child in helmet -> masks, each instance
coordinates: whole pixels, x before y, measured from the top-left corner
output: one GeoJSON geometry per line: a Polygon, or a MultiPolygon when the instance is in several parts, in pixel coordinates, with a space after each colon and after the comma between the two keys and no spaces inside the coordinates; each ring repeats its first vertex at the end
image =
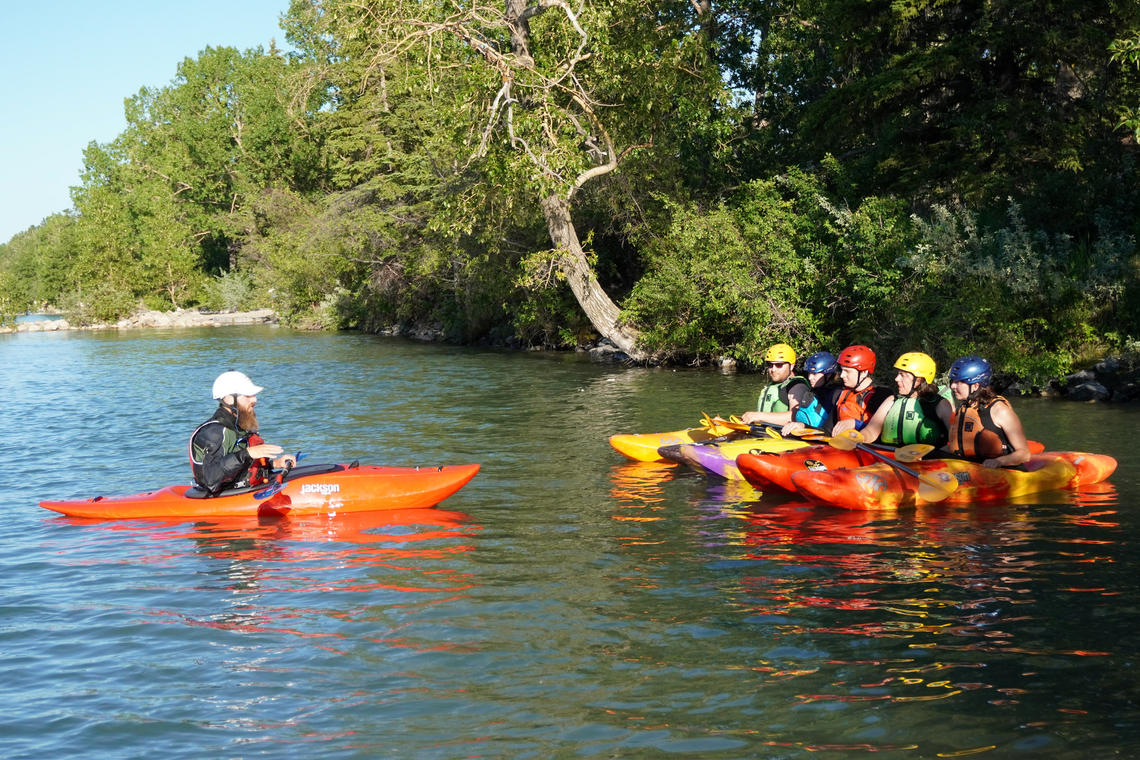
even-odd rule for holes
{"type": "Polygon", "coordinates": [[[1020,466],[1030,458],[1028,443],[1020,420],[1006,398],[996,394],[990,386],[993,374],[990,362],[979,356],[966,356],[956,360],[949,370],[950,388],[958,405],[951,418],[949,442],[945,448],[955,457],[977,462],[988,468],[1020,466]]]}
{"type": "Polygon", "coordinates": [[[893,367],[898,370],[895,379],[898,392],[882,402],[866,425],[861,431],[866,441],[880,440],[884,443],[898,446],[920,443],[941,447],[947,442],[953,408],[934,383],[936,364],[932,357],[922,352],[906,352],[898,358],[893,367]]]}
{"type": "Polygon", "coordinates": [[[794,349],[787,344],[779,343],[770,347],[763,356],[770,382],[758,399],[757,410],[744,413],[741,418],[743,422],[750,424],[765,423],[782,426],[794,420],[808,426],[817,427],[825,421],[826,413],[812,391],[812,387],[807,379],[793,374],[796,357],[794,349]]]}

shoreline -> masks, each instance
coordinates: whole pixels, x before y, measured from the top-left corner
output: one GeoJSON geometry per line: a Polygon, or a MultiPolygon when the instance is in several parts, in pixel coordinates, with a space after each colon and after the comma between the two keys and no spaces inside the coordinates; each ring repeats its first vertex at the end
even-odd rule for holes
{"type": "MultiPolygon", "coordinates": [[[[1108,356],[1086,368],[1038,386],[1008,375],[995,377],[994,389],[1012,396],[1056,398],[1078,402],[1134,403],[1140,400],[1140,358],[1108,356]]],[[[112,323],[73,326],[65,319],[31,321],[0,327],[0,333],[123,330],[146,328],[164,329],[261,325],[279,325],[279,317],[271,308],[240,312],[202,312],[195,309],[180,309],[170,312],[143,310],[112,323]]],[[[422,342],[446,342],[442,329],[421,327],[413,330],[406,326],[392,326],[374,332],[379,335],[397,336],[422,342]]],[[[594,362],[629,364],[629,358],[606,341],[600,340],[592,344],[576,349],[579,353],[588,353],[594,362]]],[[[710,365],[709,370],[723,372],[742,372],[734,361],[726,360],[710,365]]],[[[523,351],[536,349],[515,347],[523,351]]]]}
{"type": "Polygon", "coordinates": [[[40,320],[24,322],[0,327],[0,335],[23,332],[52,332],[75,331],[116,330],[147,328],[185,328],[267,324],[277,325],[280,319],[272,309],[261,309],[244,312],[201,312],[195,309],[179,309],[171,312],[143,310],[112,323],[97,323],[89,325],[73,325],[65,319],[40,320]]]}

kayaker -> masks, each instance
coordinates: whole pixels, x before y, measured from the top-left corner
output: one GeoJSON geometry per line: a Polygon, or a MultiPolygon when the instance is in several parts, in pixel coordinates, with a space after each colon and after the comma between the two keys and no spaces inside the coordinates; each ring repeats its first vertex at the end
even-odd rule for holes
{"type": "Polygon", "coordinates": [[[793,373],[797,355],[792,347],[782,342],[769,347],[763,357],[770,382],[758,399],[757,410],[744,413],[741,418],[744,423],[751,424],[765,423],[782,426],[793,421],[815,428],[826,420],[826,413],[814,394],[808,380],[793,373]]]}
{"type": "Polygon", "coordinates": [[[898,371],[895,377],[897,393],[881,403],[861,432],[866,442],[878,440],[884,443],[899,446],[918,443],[940,447],[946,444],[953,408],[948,399],[942,396],[939,387],[933,383],[937,373],[934,359],[923,352],[907,352],[898,357],[894,365],[898,371]]]}
{"type": "Polygon", "coordinates": [[[836,379],[838,371],[837,356],[827,351],[819,351],[804,359],[803,368],[809,383],[817,397],[822,397],[821,391],[827,389],[836,379]]]}
{"type": "Polygon", "coordinates": [[[255,411],[257,396],[264,388],[255,385],[243,372],[231,370],[218,375],[212,386],[213,398],[219,401],[218,408],[212,417],[196,429],[190,438],[189,451],[195,485],[211,494],[230,488],[238,488],[268,482],[270,466],[278,468],[296,465],[295,456],[284,454],[280,446],[266,443],[258,434],[259,427],[255,411]]]}
{"type": "Polygon", "coordinates": [[[850,429],[860,430],[866,426],[876,409],[892,395],[888,389],[874,385],[874,373],[877,359],[873,350],[864,345],[856,344],[842,350],[837,360],[843,387],[835,397],[835,423],[832,434],[838,434],[850,429]]]}
{"type": "Polygon", "coordinates": [[[958,405],[951,418],[950,437],[946,450],[955,457],[977,462],[988,468],[1018,467],[1030,459],[1030,451],[1022,423],[1006,398],[995,393],[990,386],[993,373],[989,362],[980,356],[967,356],[956,359],[949,371],[950,389],[958,405]]]}

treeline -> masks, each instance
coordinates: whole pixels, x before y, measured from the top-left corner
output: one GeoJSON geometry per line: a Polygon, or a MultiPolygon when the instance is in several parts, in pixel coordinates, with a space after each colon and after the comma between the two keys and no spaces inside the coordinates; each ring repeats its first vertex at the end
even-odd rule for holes
{"type": "Polygon", "coordinates": [[[725,355],[753,362],[771,342],[788,341],[807,350],[864,342],[885,351],[923,350],[940,359],[977,351],[1024,377],[1056,375],[1095,352],[1133,350],[1140,335],[1140,171],[1140,6],[1133,0],[879,0],[626,2],[501,0],[495,4],[386,0],[294,0],[281,22],[290,50],[209,48],[180,64],[169,86],[142,90],[126,102],[127,129],[110,143],[88,145],[70,209],[0,245],[0,312],[9,315],[47,303],[77,322],[103,321],[145,307],[273,308],[298,325],[372,330],[398,323],[436,323],[457,341],[567,346],[605,336],[636,358],[697,363],[725,355]]]}

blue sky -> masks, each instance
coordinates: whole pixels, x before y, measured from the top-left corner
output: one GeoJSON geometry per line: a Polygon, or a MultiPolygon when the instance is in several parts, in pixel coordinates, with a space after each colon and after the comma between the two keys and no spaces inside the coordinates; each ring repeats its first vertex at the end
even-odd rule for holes
{"type": "Polygon", "coordinates": [[[279,47],[287,47],[277,21],[290,0],[184,0],[177,2],[146,0],[116,0],[110,3],[69,0],[36,0],[7,3],[3,15],[5,31],[0,49],[0,98],[5,116],[0,119],[0,244],[52,214],[71,208],[69,188],[79,183],[83,150],[90,141],[109,142],[124,129],[123,101],[143,87],[170,84],[179,62],[208,46],[231,46],[243,50],[276,41],[279,47]]]}

